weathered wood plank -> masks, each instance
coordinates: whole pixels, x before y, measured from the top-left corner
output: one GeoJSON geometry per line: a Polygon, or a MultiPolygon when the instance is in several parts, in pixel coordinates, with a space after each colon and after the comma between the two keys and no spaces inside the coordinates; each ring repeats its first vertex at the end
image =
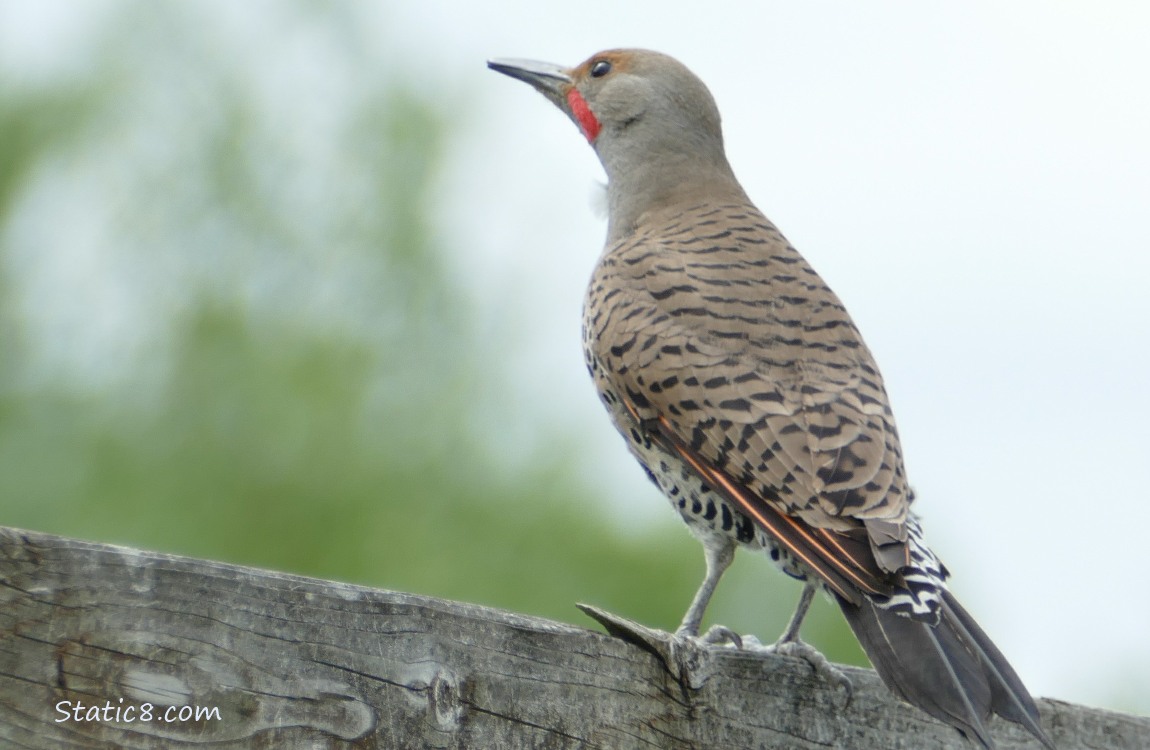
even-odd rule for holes
{"type": "MultiPolygon", "coordinates": [[[[704,652],[687,686],[671,677],[659,659],[640,648],[586,629],[467,604],[0,528],[0,748],[610,748],[820,748],[969,748],[957,732],[894,700],[871,671],[846,668],[855,685],[854,698],[845,708],[842,693],[817,678],[802,660],[722,649],[704,652]],[[182,706],[215,712],[181,717],[182,706]]],[[[1043,699],[1043,721],[1060,748],[1150,748],[1150,720],[1043,699]]],[[[1034,748],[1038,745],[1013,725],[996,721],[992,729],[1002,748],[1034,748]]]]}

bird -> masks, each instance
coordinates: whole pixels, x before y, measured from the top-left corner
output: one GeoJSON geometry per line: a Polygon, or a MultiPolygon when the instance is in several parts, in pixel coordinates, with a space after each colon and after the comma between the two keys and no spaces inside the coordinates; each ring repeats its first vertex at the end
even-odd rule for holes
{"type": "Polygon", "coordinates": [[[948,589],[949,571],[927,545],[913,503],[890,401],[878,366],[841,300],[744,192],[727,159],[718,107],[708,87],[678,59],[642,48],[600,51],[574,67],[506,57],[488,60],[488,68],[531,85],[570,118],[596,152],[607,176],[607,238],[589,284],[583,307],[583,346],[586,365],[612,421],[651,480],[657,485],[703,546],[707,572],[674,637],[697,640],[707,604],[738,548],[764,552],[787,574],[805,583],[797,609],[775,648],[815,659],[822,657],[799,639],[799,628],[814,595],[820,588],[837,604],[877,672],[893,694],[955,728],[985,749],[995,747],[987,724],[992,713],[1023,726],[1046,748],[1054,750],[1033,699],[1009,662],[948,589]]]}

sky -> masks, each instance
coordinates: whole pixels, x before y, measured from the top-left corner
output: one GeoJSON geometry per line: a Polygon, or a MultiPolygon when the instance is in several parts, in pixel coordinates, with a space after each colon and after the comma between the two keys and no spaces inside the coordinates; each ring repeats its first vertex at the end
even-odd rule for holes
{"type": "MultiPolygon", "coordinates": [[[[569,424],[584,440],[583,469],[621,525],[669,512],[630,458],[599,408],[581,360],[579,324],[583,289],[602,244],[606,223],[597,205],[604,173],[574,125],[528,87],[485,69],[488,57],[526,57],[573,65],[601,49],[624,46],[656,49],[677,56],[709,84],[723,115],[729,158],[748,193],[843,298],[884,371],[928,539],[953,573],[952,587],[1010,659],[1034,694],[1107,707],[1117,700],[1113,680],[1150,695],[1150,604],[1145,576],[1150,509],[1144,484],[1150,332],[1150,87],[1150,6],[1133,2],[1039,2],[936,4],[904,2],[692,3],[669,0],[579,5],[500,0],[471,3],[426,0],[380,7],[361,33],[378,42],[381,56],[451,102],[460,125],[440,180],[436,230],[454,253],[455,272],[473,289],[488,323],[515,339],[518,377],[506,385],[503,404],[517,430],[507,443],[532,435],[533,424],[569,424]]],[[[22,3],[0,1],[0,60],[38,71],[81,61],[85,29],[116,2],[22,3]]],[[[275,6],[256,2],[239,9],[205,5],[244,34],[275,6]]]]}

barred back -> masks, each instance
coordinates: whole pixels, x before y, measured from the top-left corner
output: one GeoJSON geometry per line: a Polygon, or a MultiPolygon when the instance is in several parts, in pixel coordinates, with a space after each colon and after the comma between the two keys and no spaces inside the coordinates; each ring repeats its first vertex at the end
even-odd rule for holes
{"type": "MultiPolygon", "coordinates": [[[[698,202],[684,210],[645,216],[642,228],[608,247],[593,274],[585,304],[584,341],[587,364],[613,420],[647,470],[684,516],[719,518],[718,531],[732,530],[746,544],[749,519],[738,503],[700,497],[713,489],[678,453],[651,439],[651,424],[659,424],[711,468],[783,515],[850,540],[850,564],[872,581],[877,604],[931,619],[939,607],[938,589],[944,585],[942,567],[922,542],[916,525],[909,522],[910,493],[903,467],[896,428],[879,369],[840,300],[782,235],[754,206],[740,200],[727,203],[698,202]]],[[[785,547],[777,553],[793,575],[799,569],[785,547]]]]}

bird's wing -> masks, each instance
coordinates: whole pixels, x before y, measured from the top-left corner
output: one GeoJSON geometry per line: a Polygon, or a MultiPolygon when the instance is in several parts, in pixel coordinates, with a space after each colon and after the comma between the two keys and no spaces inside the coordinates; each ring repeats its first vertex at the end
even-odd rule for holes
{"type": "MultiPolygon", "coordinates": [[[[679,438],[666,418],[661,417],[653,421],[641,422],[644,431],[670,454],[676,455],[692,468],[712,489],[725,497],[734,507],[738,508],[831,586],[844,599],[857,605],[861,603],[860,592],[889,597],[893,589],[884,572],[877,568],[864,532],[861,528],[851,532],[842,532],[813,527],[800,519],[780,511],[777,507],[735,480],[723,470],[717,468],[679,438]]],[[[623,406],[637,416],[634,406],[626,399],[623,406]]]]}
{"type": "MultiPolygon", "coordinates": [[[[851,514],[856,505],[840,501],[866,491],[865,485],[851,486],[841,470],[834,476],[837,486],[820,479],[818,468],[848,461],[851,468],[859,463],[850,441],[828,445],[828,437],[804,440],[803,429],[835,420],[845,421],[831,403],[811,409],[810,418],[801,407],[788,412],[781,407],[787,402],[767,399],[775,408],[756,410],[750,396],[722,392],[725,388],[712,373],[709,389],[695,376],[668,375],[655,382],[647,380],[660,368],[649,369],[623,389],[622,404],[642,430],[672,455],[677,455],[707,483],[817,573],[848,601],[856,601],[859,590],[880,596],[892,593],[890,574],[910,563],[902,522],[882,518],[866,519],[851,514]],[[676,376],[690,391],[705,387],[708,394],[677,398],[676,376]]],[[[866,431],[852,426],[860,437],[866,431]]]]}
{"type": "Polygon", "coordinates": [[[656,433],[717,489],[722,488],[749,516],[762,522],[760,505],[801,523],[829,549],[851,561],[859,576],[896,572],[910,563],[905,524],[911,495],[903,471],[897,434],[878,370],[838,299],[813,275],[797,275],[793,259],[780,282],[754,284],[764,273],[758,266],[732,270],[732,264],[755,261],[758,255],[742,254],[726,261],[713,255],[697,262],[680,250],[674,253],[652,253],[649,261],[637,264],[620,288],[628,311],[614,315],[610,340],[618,343],[602,355],[618,391],[641,426],[656,433]]]}

